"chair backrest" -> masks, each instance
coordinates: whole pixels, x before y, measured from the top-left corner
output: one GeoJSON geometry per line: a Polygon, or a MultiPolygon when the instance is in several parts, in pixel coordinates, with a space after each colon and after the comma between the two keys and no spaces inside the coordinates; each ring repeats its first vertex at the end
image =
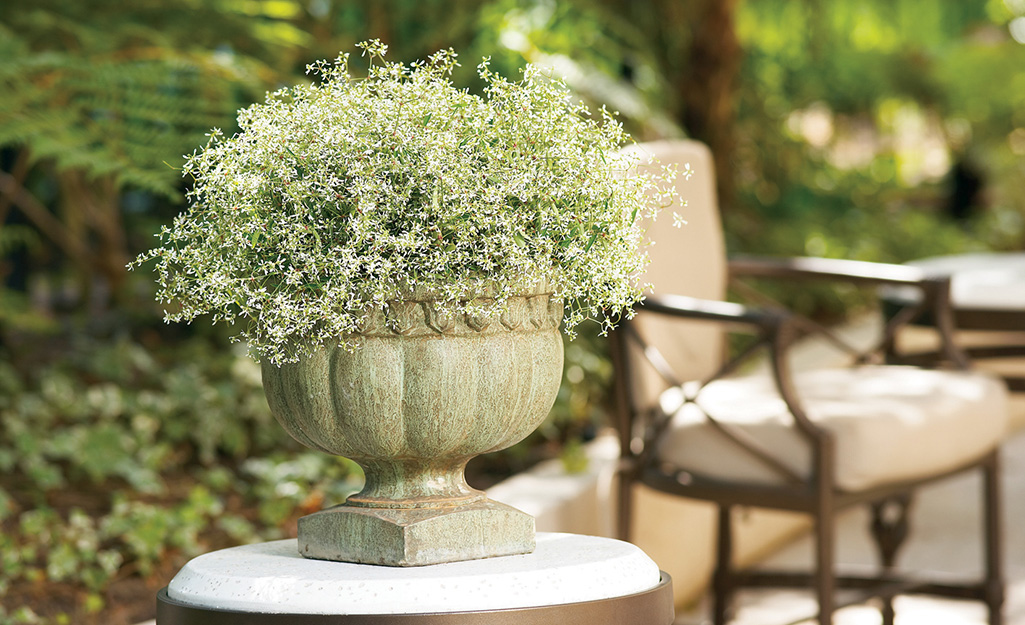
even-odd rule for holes
{"type": "MultiPolygon", "coordinates": [[[[717,201],[713,158],[707,146],[694,140],[674,140],[639,144],[635,149],[654,157],[662,165],[677,164],[682,172],[688,162],[694,173],[688,181],[678,176],[676,183],[679,202],[687,202],[684,208],[677,204],[666,209],[656,221],[646,223],[648,236],[655,244],[647,248],[651,262],[642,280],[652,284],[651,293],[671,294],[716,300],[725,300],[727,273],[725,246],[717,201]],[[672,214],[675,210],[687,223],[676,228],[672,214]]],[[[724,336],[718,324],[670,320],[659,315],[640,315],[632,325],[648,342],[657,344],[660,352],[681,381],[700,379],[710,376],[718,370],[725,354],[724,336]]],[[[631,356],[635,407],[641,409],[649,408],[668,384],[639,353],[631,356]]]]}

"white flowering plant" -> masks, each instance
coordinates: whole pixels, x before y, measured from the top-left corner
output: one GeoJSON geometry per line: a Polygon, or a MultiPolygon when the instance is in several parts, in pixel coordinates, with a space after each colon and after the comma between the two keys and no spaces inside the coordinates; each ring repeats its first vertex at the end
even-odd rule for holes
{"type": "Polygon", "coordinates": [[[569,331],[586,318],[600,319],[605,328],[642,295],[637,277],[646,264],[640,218],[653,215],[670,199],[672,172],[664,168],[647,175],[626,175],[638,159],[619,150],[630,139],[620,124],[604,108],[597,117],[571,98],[564,84],[537,67],[528,66],[514,83],[491,71],[485,58],[477,68],[484,87],[482,96],[454,87],[449,78],[458,58],[451,49],[411,65],[384,61],[386,46],[373,40],[360,45],[372,61],[366,77],[350,76],[348,54],[307,67],[321,80],[269,93],[265,102],[239,111],[239,131],[229,138],[214,130],[207,146],[188,157],[183,171],[194,179],[189,208],[158,234],[163,244],[135,258],[132,269],[155,258],[159,300],[177,307],[164,313],[166,321],[190,321],[203,313],[242,327],[234,338],[247,341],[256,355],[278,364],[293,361],[321,344],[347,341],[369,314],[413,293],[427,293],[452,313],[495,314],[512,296],[543,284],[565,303],[564,327],[569,331]]]}

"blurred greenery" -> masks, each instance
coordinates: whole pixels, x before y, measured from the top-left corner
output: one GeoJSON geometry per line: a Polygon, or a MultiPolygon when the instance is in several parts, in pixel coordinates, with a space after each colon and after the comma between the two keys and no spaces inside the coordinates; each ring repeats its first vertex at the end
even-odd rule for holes
{"type": "MultiPolygon", "coordinates": [[[[235,111],[282,85],[305,80],[304,66],[374,36],[391,45],[390,57],[407,62],[452,45],[465,61],[455,79],[476,90],[472,69],[483,54],[505,75],[529,61],[553,66],[587,103],[616,110],[640,140],[689,135],[712,146],[729,249],[733,252],[816,255],[899,262],[922,256],[987,249],[1021,250],[1025,236],[1025,1],[1015,0],[410,0],[17,0],[0,3],[0,296],[0,597],[0,623],[118,623],[150,617],[152,588],[142,585],[142,612],[114,611],[111,598],[138,580],[165,580],[188,555],[221,545],[286,535],[299,514],[342,498],[360,479],[350,464],[298,448],[270,419],[252,364],[239,355],[217,328],[164,326],[146,272],[127,275],[124,262],[151,244],[154,231],[183,209],[182,156],[201,144],[212,127],[233,131],[235,111]]],[[[603,424],[610,370],[602,338],[586,335],[567,344],[564,383],[552,416],[532,438],[480,470],[518,470],[544,453],[564,447],[567,467],[580,467],[579,443],[603,424]]],[[[812,314],[833,318],[858,302],[849,295],[806,290],[791,299],[812,314]]]]}
{"type": "Polygon", "coordinates": [[[274,424],[261,390],[259,367],[239,349],[224,348],[200,337],[162,347],[145,347],[122,334],[99,338],[70,333],[62,349],[28,372],[18,371],[11,362],[0,361],[0,519],[5,531],[0,534],[0,595],[17,590],[15,597],[44,582],[69,582],[83,587],[77,619],[89,618],[87,606],[104,606],[108,586],[131,575],[145,579],[167,575],[167,565],[218,546],[292,536],[297,515],[340,502],[360,487],[360,469],[347,460],[303,449],[274,424]]]}

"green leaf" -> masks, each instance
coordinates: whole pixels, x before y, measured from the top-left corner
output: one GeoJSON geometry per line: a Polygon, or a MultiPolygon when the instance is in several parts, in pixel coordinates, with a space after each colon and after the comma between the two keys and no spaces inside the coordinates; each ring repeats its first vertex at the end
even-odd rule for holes
{"type": "Polygon", "coordinates": [[[0,487],[0,522],[1,522],[10,517],[13,513],[15,509],[15,501],[0,487]]]}
{"type": "Polygon", "coordinates": [[[132,462],[132,457],[130,451],[134,446],[130,445],[124,432],[117,424],[106,424],[88,429],[80,440],[80,447],[78,451],[78,465],[92,478],[97,481],[103,478],[116,473],[120,462],[132,462]]]}

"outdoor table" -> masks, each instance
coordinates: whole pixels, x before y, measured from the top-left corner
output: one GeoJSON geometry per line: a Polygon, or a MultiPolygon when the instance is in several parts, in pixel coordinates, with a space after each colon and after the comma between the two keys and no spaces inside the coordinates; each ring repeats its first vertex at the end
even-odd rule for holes
{"type": "MultiPolygon", "coordinates": [[[[928,275],[951,277],[951,300],[957,329],[1009,333],[1025,332],[1025,253],[974,253],[926,258],[906,263],[924,270],[928,275]]],[[[1004,358],[1025,355],[1025,335],[989,345],[967,347],[965,351],[973,358],[1004,358]]],[[[881,297],[891,310],[917,303],[921,293],[914,289],[901,287],[885,289],[881,297]]],[[[1025,377],[1006,377],[1009,387],[1016,391],[1025,391],[1025,377]]]]}
{"type": "Polygon", "coordinates": [[[534,625],[551,624],[670,625],[674,618],[671,580],[637,546],[613,539],[568,534],[538,533],[535,553],[409,568],[321,561],[300,557],[295,539],[225,549],[193,558],[158,595],[157,625],[470,625],[534,625]]]}

